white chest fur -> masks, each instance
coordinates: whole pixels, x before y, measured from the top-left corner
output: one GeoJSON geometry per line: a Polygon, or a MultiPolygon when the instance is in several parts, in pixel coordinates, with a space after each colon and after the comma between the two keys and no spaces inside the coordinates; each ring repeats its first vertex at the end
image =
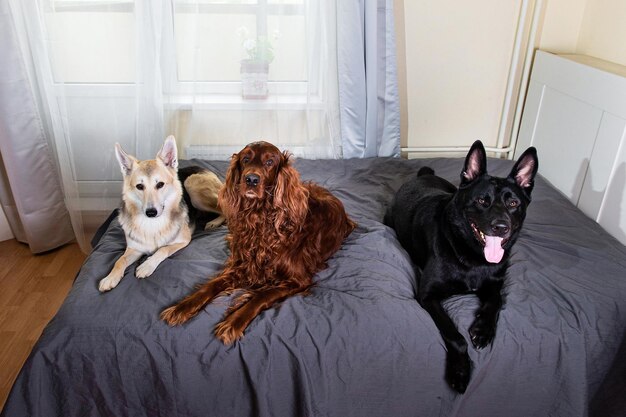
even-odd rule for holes
{"type": "Polygon", "coordinates": [[[127,244],[127,246],[143,253],[153,253],[160,247],[175,243],[179,238],[181,234],[182,228],[186,226],[186,219],[182,218],[174,220],[164,212],[161,216],[152,218],[142,215],[136,217],[131,219],[124,216],[120,216],[120,222],[125,232],[127,244]]]}

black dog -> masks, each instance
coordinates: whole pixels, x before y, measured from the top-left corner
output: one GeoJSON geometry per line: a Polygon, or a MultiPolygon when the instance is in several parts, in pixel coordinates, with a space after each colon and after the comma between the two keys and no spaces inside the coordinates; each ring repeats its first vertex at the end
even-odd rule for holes
{"type": "Polygon", "coordinates": [[[503,301],[501,292],[511,249],[518,236],[524,220],[538,166],[536,150],[532,146],[522,154],[506,178],[488,176],[486,169],[486,154],[481,141],[475,141],[466,158],[459,188],[435,175],[431,168],[422,167],[416,177],[403,185],[396,194],[395,200],[385,216],[385,224],[395,229],[399,241],[411,256],[413,261],[421,270],[418,288],[418,301],[433,319],[441,334],[447,349],[446,380],[452,388],[461,393],[465,392],[470,379],[471,365],[466,341],[442,306],[442,301],[455,294],[475,293],[481,302],[468,333],[474,346],[480,349],[491,343],[494,338],[498,316],[503,301]]]}

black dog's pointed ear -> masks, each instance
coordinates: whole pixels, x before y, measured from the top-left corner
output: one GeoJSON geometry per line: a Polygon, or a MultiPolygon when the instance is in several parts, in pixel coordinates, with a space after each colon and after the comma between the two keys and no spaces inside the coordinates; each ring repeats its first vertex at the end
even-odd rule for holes
{"type": "Polygon", "coordinates": [[[486,173],[486,154],[482,141],[478,140],[473,144],[468,153],[465,160],[464,170],[461,174],[461,185],[471,182],[478,177],[486,173]]]}
{"type": "Polygon", "coordinates": [[[534,185],[534,179],[538,169],[538,160],[536,148],[530,147],[520,156],[509,174],[509,178],[513,179],[519,186],[525,190],[529,196],[534,185]]]}

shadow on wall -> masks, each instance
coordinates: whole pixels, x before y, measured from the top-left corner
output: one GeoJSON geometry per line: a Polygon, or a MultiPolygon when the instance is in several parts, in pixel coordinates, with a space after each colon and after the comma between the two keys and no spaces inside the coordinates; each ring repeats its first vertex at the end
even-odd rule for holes
{"type": "Polygon", "coordinates": [[[626,199],[625,191],[626,185],[626,162],[622,162],[616,170],[606,192],[604,203],[599,219],[604,228],[626,246],[626,205],[624,200],[626,199]]]}
{"type": "Polygon", "coordinates": [[[586,158],[581,164],[571,192],[577,199],[576,204],[585,214],[598,222],[606,231],[619,240],[622,244],[626,244],[626,163],[622,163],[615,171],[612,178],[608,178],[608,183],[600,184],[602,188],[598,190],[593,187],[593,171],[588,166],[588,161],[586,158]],[[584,187],[584,183],[592,185],[586,188],[584,187]]]}
{"type": "MultiPolygon", "coordinates": [[[[585,180],[590,181],[592,176],[591,170],[589,166],[589,158],[584,158],[581,163],[576,176],[572,185],[572,188],[568,197],[572,202],[578,206],[580,201],[580,197],[584,186],[585,180]]],[[[604,193],[604,189],[596,192],[594,189],[594,201],[599,201],[598,199],[602,199],[604,193]],[[597,193],[597,199],[595,199],[597,193]]],[[[595,214],[593,217],[596,218],[595,214]]]]}

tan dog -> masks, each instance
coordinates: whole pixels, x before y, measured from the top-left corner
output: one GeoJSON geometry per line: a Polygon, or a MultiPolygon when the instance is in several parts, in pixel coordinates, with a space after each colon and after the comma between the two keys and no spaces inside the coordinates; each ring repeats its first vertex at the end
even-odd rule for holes
{"type": "Polygon", "coordinates": [[[183,197],[186,191],[194,208],[193,212],[205,212],[220,214],[217,218],[206,224],[206,229],[218,227],[225,221],[217,202],[217,197],[222,184],[214,173],[199,167],[191,167],[178,170],[178,163],[176,143],[173,136],[168,136],[154,160],[140,161],[128,154],[116,143],[115,150],[123,175],[123,185],[122,202],[119,214],[119,221],[125,233],[127,246],[125,252],[116,262],[112,271],[99,282],[99,291],[104,292],[115,288],[123,277],[125,269],[144,255],[151,255],[135,269],[136,278],[144,278],[150,276],[162,261],[190,243],[195,219],[190,219],[189,209],[183,197]]]}

